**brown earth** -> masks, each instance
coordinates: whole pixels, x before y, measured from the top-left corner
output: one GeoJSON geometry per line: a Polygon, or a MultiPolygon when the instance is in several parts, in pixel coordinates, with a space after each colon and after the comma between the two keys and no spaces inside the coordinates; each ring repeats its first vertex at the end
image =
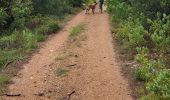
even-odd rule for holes
{"type": "Polygon", "coordinates": [[[110,28],[109,17],[107,13],[102,14],[88,15],[84,15],[84,12],[82,12],[77,15],[70,21],[67,24],[62,30],[42,44],[39,52],[33,55],[31,59],[28,63],[24,65],[22,70],[13,78],[14,84],[9,86],[9,93],[14,94],[21,94],[21,96],[16,97],[4,97],[5,100],[133,100],[132,93],[127,79],[122,75],[121,68],[116,56],[115,47],[112,42],[112,36],[110,28]],[[79,24],[84,24],[85,30],[73,39],[69,35],[70,28],[79,24]]]}

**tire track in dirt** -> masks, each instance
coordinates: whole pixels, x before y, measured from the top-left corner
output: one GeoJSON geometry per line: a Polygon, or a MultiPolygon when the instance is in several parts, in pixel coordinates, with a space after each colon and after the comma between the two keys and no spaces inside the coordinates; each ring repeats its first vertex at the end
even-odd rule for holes
{"type": "Polygon", "coordinates": [[[95,14],[97,15],[92,15],[88,16],[84,22],[86,31],[85,29],[84,35],[82,35],[78,36],[77,40],[72,43],[72,42],[68,41],[67,45],[65,45],[65,48],[61,51],[65,51],[60,53],[59,57],[61,57],[60,55],[66,55],[65,57],[56,61],[54,68],[56,70],[59,68],[61,68],[69,70],[66,75],[65,77],[56,77],[53,86],[49,87],[48,91],[49,90],[56,91],[51,93],[50,92],[51,98],[51,100],[55,100],[57,97],[57,100],[68,100],[69,96],[68,97],[69,94],[74,92],[75,93],[71,95],[70,100],[132,100],[131,91],[129,87],[128,80],[124,78],[122,73],[121,72],[121,67],[119,66],[119,62],[117,62],[116,57],[114,50],[115,49],[112,43],[112,37],[109,24],[109,18],[107,14],[95,14]],[[82,41],[82,36],[84,36],[88,38],[86,39],[82,41]],[[70,65],[75,65],[68,68],[66,67],[70,65]]]}

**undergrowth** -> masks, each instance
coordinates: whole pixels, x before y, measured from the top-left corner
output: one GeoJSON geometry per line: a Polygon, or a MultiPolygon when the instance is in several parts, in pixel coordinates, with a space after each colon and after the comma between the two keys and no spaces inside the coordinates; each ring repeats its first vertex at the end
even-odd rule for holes
{"type": "Polygon", "coordinates": [[[170,68],[169,64],[170,54],[170,17],[170,13],[167,7],[170,7],[168,0],[163,0],[165,1],[160,0],[154,1],[155,0],[144,1],[140,0],[136,1],[132,0],[133,1],[113,0],[107,0],[108,10],[111,16],[112,23],[118,23],[117,27],[115,31],[117,37],[121,42],[123,47],[126,47],[126,52],[133,52],[133,57],[137,64],[133,67],[134,75],[134,79],[138,82],[136,83],[140,83],[136,89],[136,93],[138,93],[138,97],[143,100],[169,100],[170,98],[170,68]],[[143,89],[140,87],[144,87],[143,89]],[[142,84],[143,86],[140,85],[142,84]]]}
{"type": "Polygon", "coordinates": [[[49,1],[47,0],[46,3],[42,2],[40,1],[42,0],[36,0],[30,1],[32,0],[23,1],[19,0],[17,1],[13,1],[13,3],[12,3],[5,1],[0,1],[0,5],[3,7],[0,7],[0,71],[2,75],[0,75],[0,87],[1,93],[5,91],[6,91],[6,85],[10,82],[10,78],[13,77],[14,73],[16,74],[19,69],[17,66],[15,69],[15,64],[19,64],[15,62],[18,62],[23,61],[23,63],[26,58],[27,60],[28,55],[38,47],[38,43],[44,41],[45,41],[48,36],[49,35],[57,32],[65,25],[68,20],[70,20],[73,15],[82,10],[80,9],[82,8],[78,8],[82,2],[86,2],[83,0],[79,0],[80,4],[76,3],[79,1],[74,2],[69,0],[61,1],[53,0],[55,1],[49,1]],[[58,6],[53,7],[52,8],[51,3],[53,3],[58,6]],[[67,9],[62,9],[63,5],[65,5],[67,9]],[[43,4],[40,6],[36,6],[37,4],[39,5],[39,3],[43,4]],[[52,11],[49,11],[49,7],[50,7],[52,11]],[[62,3],[59,6],[58,3],[62,3]],[[11,8],[8,7],[9,4],[11,8]],[[48,8],[47,5],[50,5],[48,8]],[[42,8],[45,6],[46,8],[42,8]],[[61,9],[56,9],[59,8],[61,9]]]}
{"type": "Polygon", "coordinates": [[[76,26],[71,28],[70,31],[70,36],[72,37],[76,36],[84,30],[84,25],[82,24],[80,24],[76,26]]]}

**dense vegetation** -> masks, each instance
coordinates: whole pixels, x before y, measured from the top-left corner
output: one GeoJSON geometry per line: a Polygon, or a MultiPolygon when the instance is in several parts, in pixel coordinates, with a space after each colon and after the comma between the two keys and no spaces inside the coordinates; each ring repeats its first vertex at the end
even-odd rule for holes
{"type": "Polygon", "coordinates": [[[22,59],[25,52],[30,51],[30,50],[35,48],[37,43],[37,42],[42,41],[45,39],[46,35],[53,33],[59,30],[60,29],[60,25],[59,24],[60,20],[63,20],[65,15],[73,13],[76,7],[80,7],[83,2],[85,2],[85,0],[75,0],[77,1],[71,0],[21,0],[0,0],[0,68],[1,68],[7,63],[17,59],[22,59]]]}
{"type": "MultiPolygon", "coordinates": [[[[77,12],[77,8],[81,6],[86,0],[33,0],[0,0],[0,71],[2,71],[6,68],[9,63],[14,63],[25,58],[25,55],[37,47],[37,42],[40,42],[44,40],[49,34],[57,32],[63,25],[64,22],[70,14],[75,14],[73,13],[77,12]]],[[[5,74],[2,72],[0,74],[0,90],[2,86],[4,88],[3,84],[8,82],[10,78],[9,79],[9,74],[5,74]]],[[[12,70],[12,68],[9,69],[12,70]]]]}
{"type": "Polygon", "coordinates": [[[118,25],[116,33],[125,47],[130,49],[129,50],[135,54],[135,59],[139,66],[135,68],[134,75],[136,80],[144,83],[145,88],[145,92],[141,98],[145,100],[169,100],[170,98],[170,68],[169,64],[170,58],[170,0],[108,0],[107,5],[108,3],[108,10],[111,15],[112,22],[115,23],[115,21],[118,25]]]}

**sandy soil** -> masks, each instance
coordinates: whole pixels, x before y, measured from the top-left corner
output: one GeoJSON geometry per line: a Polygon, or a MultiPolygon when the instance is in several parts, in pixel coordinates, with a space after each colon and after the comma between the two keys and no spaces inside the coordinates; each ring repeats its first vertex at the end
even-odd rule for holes
{"type": "Polygon", "coordinates": [[[4,97],[5,100],[133,100],[131,95],[132,91],[128,83],[128,79],[125,78],[121,72],[121,67],[120,69],[119,63],[116,58],[115,50],[114,46],[112,42],[112,36],[109,23],[109,17],[107,13],[102,14],[88,15],[84,15],[84,12],[82,12],[77,15],[70,21],[67,24],[63,29],[51,38],[44,42],[38,53],[34,54],[29,62],[23,66],[24,68],[19,72],[17,76],[13,78],[14,84],[9,86],[9,90],[11,94],[22,94],[18,97],[4,97]],[[69,32],[70,28],[79,24],[83,22],[85,30],[74,39],[69,37],[69,32]]]}

